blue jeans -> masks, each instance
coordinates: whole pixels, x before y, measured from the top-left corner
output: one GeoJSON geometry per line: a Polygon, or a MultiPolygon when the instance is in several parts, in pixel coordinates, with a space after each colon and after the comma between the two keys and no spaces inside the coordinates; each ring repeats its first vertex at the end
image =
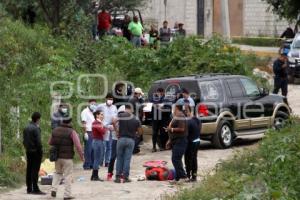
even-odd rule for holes
{"type": "Polygon", "coordinates": [[[185,171],[183,167],[183,163],[182,160],[183,156],[185,153],[187,146],[187,139],[185,138],[181,138],[172,144],[172,163],[175,169],[176,173],[175,180],[177,181],[182,178],[186,178],[187,176],[185,171]]]}
{"type": "Polygon", "coordinates": [[[92,136],[92,132],[87,132],[89,137],[87,141],[84,140],[84,155],[85,161],[83,165],[83,168],[86,169],[91,169],[93,166],[93,156],[92,141],[93,141],[92,136]]]}
{"type": "Polygon", "coordinates": [[[104,144],[103,140],[100,140],[94,139],[92,144],[94,153],[94,159],[93,168],[94,170],[98,170],[100,165],[101,164],[103,163],[104,153],[104,144]]]}
{"type": "Polygon", "coordinates": [[[130,138],[128,138],[122,137],[124,138],[120,138],[117,143],[117,157],[116,172],[116,176],[120,176],[122,175],[125,177],[129,177],[130,166],[131,158],[132,156],[135,143],[134,139],[130,138]]]}
{"type": "Polygon", "coordinates": [[[109,140],[107,141],[105,141],[105,164],[109,164],[110,162],[112,151],[112,134],[109,130],[109,140]]]}
{"type": "Polygon", "coordinates": [[[108,169],[108,173],[113,173],[115,161],[117,156],[117,151],[116,153],[117,149],[117,142],[119,141],[115,140],[112,140],[112,148],[111,157],[108,169]]]}
{"type": "Polygon", "coordinates": [[[141,45],[141,37],[139,36],[132,36],[132,37],[131,41],[134,46],[136,47],[140,47],[141,45]]]}

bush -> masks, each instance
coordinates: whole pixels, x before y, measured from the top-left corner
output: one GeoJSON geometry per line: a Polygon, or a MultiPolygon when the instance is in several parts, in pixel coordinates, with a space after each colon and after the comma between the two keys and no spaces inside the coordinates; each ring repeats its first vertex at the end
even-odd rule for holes
{"type": "Polygon", "coordinates": [[[295,200],[299,198],[300,194],[300,173],[298,169],[300,162],[300,139],[299,124],[294,124],[280,131],[269,131],[264,139],[261,141],[257,150],[250,150],[236,155],[232,160],[224,162],[217,169],[215,175],[209,176],[196,189],[190,190],[186,190],[174,199],[185,200],[199,199],[203,200],[218,199],[252,199],[262,199],[295,200]]]}

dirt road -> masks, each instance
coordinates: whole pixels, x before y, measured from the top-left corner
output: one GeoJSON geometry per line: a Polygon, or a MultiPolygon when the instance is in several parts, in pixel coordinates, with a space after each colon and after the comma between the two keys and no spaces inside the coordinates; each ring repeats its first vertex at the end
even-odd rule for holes
{"type": "MultiPolygon", "coordinates": [[[[132,160],[131,177],[133,179],[133,183],[117,184],[113,182],[92,182],[89,180],[91,173],[90,171],[83,171],[81,166],[77,165],[74,170],[74,182],[72,186],[73,195],[78,199],[87,200],[97,199],[106,200],[136,200],[140,199],[145,200],[158,200],[163,194],[172,194],[178,189],[167,182],[149,181],[137,181],[136,177],[144,174],[144,169],[141,165],[146,161],[160,159],[168,161],[168,167],[173,167],[170,160],[171,152],[167,151],[151,153],[151,146],[150,142],[146,142],[142,147],[142,151],[139,155],[135,155],[132,160]]],[[[212,170],[218,163],[231,157],[236,150],[240,150],[251,145],[256,144],[256,141],[262,136],[258,136],[238,141],[234,148],[223,150],[216,150],[208,142],[203,142],[198,156],[199,158],[199,174],[200,178],[212,170]]],[[[41,190],[49,193],[45,196],[27,195],[25,185],[22,188],[12,191],[0,195],[0,200],[19,200],[52,199],[50,196],[50,186],[41,186],[41,190]]],[[[106,174],[107,168],[100,168],[101,178],[104,178],[106,174]]],[[[58,193],[58,199],[62,199],[63,192],[61,187],[58,193]]]]}

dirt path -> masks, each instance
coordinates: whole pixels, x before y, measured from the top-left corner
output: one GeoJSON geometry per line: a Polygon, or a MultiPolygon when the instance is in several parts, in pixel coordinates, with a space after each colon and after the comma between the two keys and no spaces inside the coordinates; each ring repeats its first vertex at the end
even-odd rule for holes
{"type": "MultiPolygon", "coordinates": [[[[178,188],[171,186],[168,182],[148,181],[137,181],[136,176],[143,175],[145,170],[141,165],[146,161],[157,159],[162,159],[168,161],[168,166],[172,167],[170,159],[171,152],[167,151],[151,153],[151,145],[149,141],[142,146],[142,151],[139,155],[135,155],[132,160],[131,177],[134,181],[132,183],[122,184],[118,184],[111,182],[92,182],[89,180],[91,173],[90,171],[83,171],[80,166],[76,166],[74,170],[74,182],[72,186],[73,194],[77,199],[87,200],[91,199],[112,200],[136,200],[140,199],[145,200],[154,200],[161,199],[161,196],[165,194],[171,194],[177,191],[178,188]],[[80,182],[78,178],[84,178],[80,182]]],[[[234,148],[223,150],[215,150],[209,143],[203,142],[198,155],[199,159],[199,174],[200,178],[212,170],[218,163],[231,157],[236,150],[240,150],[256,143],[258,137],[252,138],[254,137],[238,141],[234,148]]],[[[24,185],[22,188],[6,193],[0,195],[0,200],[18,200],[23,199],[27,200],[42,199],[52,199],[50,196],[50,186],[41,186],[41,190],[47,192],[47,195],[43,197],[39,196],[29,195],[25,193],[26,189],[24,185]]],[[[100,168],[101,177],[105,177],[107,168],[100,168]]],[[[62,199],[63,192],[61,187],[58,193],[58,199],[62,199]]]]}
{"type": "MultiPolygon", "coordinates": [[[[73,194],[77,199],[88,200],[92,199],[111,200],[136,200],[140,199],[145,200],[157,200],[162,198],[160,197],[166,194],[171,194],[177,191],[178,187],[171,186],[168,182],[148,181],[137,181],[136,177],[144,174],[144,169],[141,165],[146,161],[160,159],[168,161],[168,166],[173,167],[170,160],[171,152],[167,151],[151,153],[151,148],[150,139],[148,135],[147,142],[142,147],[142,151],[140,154],[133,157],[131,168],[131,177],[134,181],[132,183],[122,184],[116,184],[112,182],[97,182],[97,183],[89,181],[91,173],[90,171],[83,171],[80,165],[77,165],[74,170],[74,182],[72,186],[73,194]],[[79,181],[80,178],[84,180],[79,181]]],[[[233,148],[224,150],[218,150],[213,148],[210,143],[204,142],[202,144],[198,155],[199,169],[199,177],[200,179],[214,168],[220,161],[229,159],[235,152],[253,146],[262,136],[253,136],[238,140],[233,148]]],[[[41,196],[27,195],[25,185],[22,188],[5,193],[0,195],[0,200],[23,200],[52,199],[50,196],[50,186],[41,186],[42,190],[48,193],[46,196],[42,197],[41,196]]],[[[294,114],[300,116],[300,85],[289,85],[289,95],[288,97],[291,108],[292,107],[294,114]]],[[[101,168],[100,172],[103,179],[106,175],[107,168],[101,168]]],[[[57,199],[62,199],[63,192],[61,187],[57,199]]]]}

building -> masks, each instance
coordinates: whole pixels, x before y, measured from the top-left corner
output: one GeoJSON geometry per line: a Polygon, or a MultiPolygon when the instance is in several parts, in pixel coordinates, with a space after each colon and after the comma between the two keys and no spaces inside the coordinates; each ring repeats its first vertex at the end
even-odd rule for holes
{"type": "MultiPolygon", "coordinates": [[[[170,28],[174,26],[175,22],[181,22],[185,24],[184,27],[188,34],[195,34],[209,36],[213,33],[218,33],[223,34],[223,24],[224,14],[222,11],[222,1],[227,2],[223,0],[149,0],[143,11],[144,21],[148,24],[152,23],[157,25],[160,27],[163,21],[165,20],[169,21],[170,28]]],[[[289,22],[280,19],[270,11],[267,11],[269,5],[261,0],[228,0],[228,10],[230,33],[231,36],[279,36],[287,27],[289,22]]]]}

